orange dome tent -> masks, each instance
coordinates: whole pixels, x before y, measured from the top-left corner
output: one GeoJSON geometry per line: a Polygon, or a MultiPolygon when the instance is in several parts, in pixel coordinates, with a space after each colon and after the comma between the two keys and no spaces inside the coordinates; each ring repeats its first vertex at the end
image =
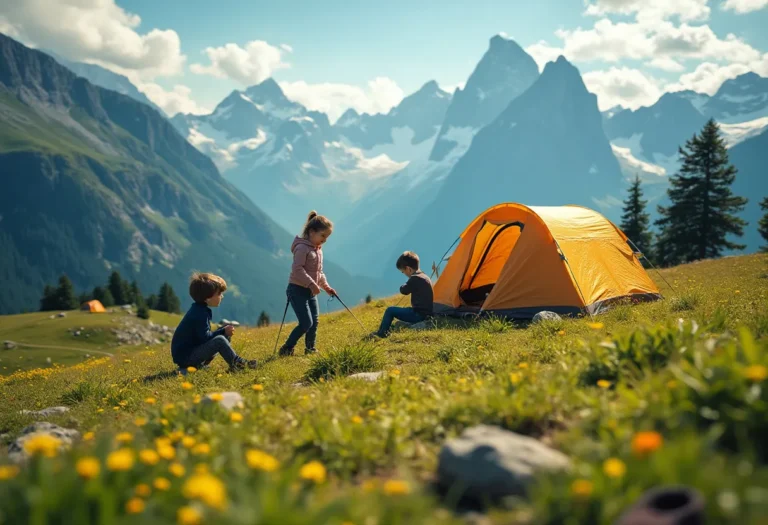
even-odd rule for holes
{"type": "Polygon", "coordinates": [[[600,313],[617,300],[628,299],[635,302],[661,299],[660,291],[646,272],[622,231],[599,213],[581,206],[531,207],[513,203],[505,203],[488,208],[469,224],[458,239],[459,243],[435,285],[434,294],[435,314],[454,315],[464,312],[491,313],[510,318],[530,319],[538,312],[546,310],[561,314],[600,313]]]}
{"type": "Polygon", "coordinates": [[[91,313],[103,313],[106,311],[102,303],[98,300],[92,300],[84,303],[81,307],[81,311],[88,311],[91,313]]]}

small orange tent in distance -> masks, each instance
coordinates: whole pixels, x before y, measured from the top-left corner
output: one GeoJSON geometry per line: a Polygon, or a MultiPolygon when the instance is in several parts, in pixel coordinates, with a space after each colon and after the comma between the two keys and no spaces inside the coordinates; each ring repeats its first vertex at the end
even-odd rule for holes
{"type": "Polygon", "coordinates": [[[98,300],[92,300],[84,303],[81,307],[81,311],[88,311],[91,313],[103,313],[106,311],[102,303],[98,300]]]}
{"type": "Polygon", "coordinates": [[[487,209],[471,222],[461,234],[459,243],[434,287],[434,310],[437,315],[456,315],[465,312],[490,313],[509,318],[529,319],[541,311],[552,311],[560,314],[601,313],[617,300],[628,299],[635,302],[661,299],[660,292],[643,267],[622,231],[599,213],[581,206],[532,207],[506,202],[487,209]]]}

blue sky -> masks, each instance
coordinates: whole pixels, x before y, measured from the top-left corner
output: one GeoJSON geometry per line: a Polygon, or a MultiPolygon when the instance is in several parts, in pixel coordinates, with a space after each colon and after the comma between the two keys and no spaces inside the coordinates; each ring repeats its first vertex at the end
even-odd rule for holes
{"type": "Polygon", "coordinates": [[[0,4],[0,29],[30,45],[50,48],[69,58],[97,63],[126,75],[167,112],[211,110],[228,93],[273,75],[291,98],[336,117],[348,106],[363,111],[384,111],[432,78],[446,88],[462,84],[486,50],[493,34],[507,34],[533,55],[541,65],[561,53],[578,66],[589,89],[596,93],[603,109],[617,103],[633,108],[654,102],[664,91],[689,88],[713,93],[722,81],[751,69],[768,77],[768,31],[768,0],[543,0],[531,3],[481,0],[462,2],[390,0],[384,3],[362,2],[357,6],[336,0],[283,2],[176,0],[9,0],[0,4]]]}

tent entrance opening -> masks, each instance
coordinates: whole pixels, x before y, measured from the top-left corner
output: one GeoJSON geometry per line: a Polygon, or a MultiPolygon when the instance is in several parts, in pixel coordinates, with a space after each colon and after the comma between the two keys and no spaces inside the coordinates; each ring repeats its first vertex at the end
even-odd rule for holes
{"type": "Polygon", "coordinates": [[[475,237],[470,258],[459,289],[459,296],[465,305],[480,307],[491,292],[501,272],[516,244],[524,227],[524,223],[516,222],[503,223],[485,222],[480,229],[475,237]]]}

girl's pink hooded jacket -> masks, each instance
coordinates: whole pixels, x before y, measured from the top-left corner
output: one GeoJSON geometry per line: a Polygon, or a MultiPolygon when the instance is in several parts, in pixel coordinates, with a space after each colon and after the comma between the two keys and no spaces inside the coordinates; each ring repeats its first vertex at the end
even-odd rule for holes
{"type": "Polygon", "coordinates": [[[293,262],[289,279],[289,283],[295,284],[310,289],[314,295],[319,294],[321,288],[327,292],[330,288],[323,271],[323,259],[322,248],[313,244],[309,240],[296,236],[290,249],[293,254],[293,262]]]}

